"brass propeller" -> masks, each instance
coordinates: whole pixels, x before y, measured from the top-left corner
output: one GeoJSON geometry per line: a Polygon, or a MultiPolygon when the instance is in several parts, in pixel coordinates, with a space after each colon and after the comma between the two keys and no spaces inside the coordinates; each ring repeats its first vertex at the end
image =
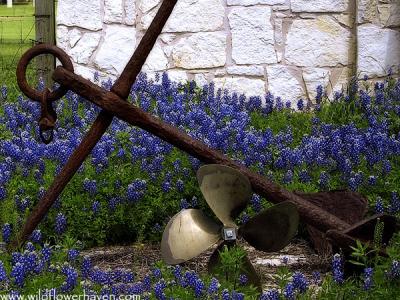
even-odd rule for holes
{"type": "MultiPolygon", "coordinates": [[[[218,242],[219,245],[210,258],[208,268],[211,273],[220,262],[219,253],[224,245],[233,246],[238,236],[242,237],[251,245],[259,250],[267,252],[278,251],[286,246],[296,233],[299,220],[299,216],[295,205],[289,202],[283,202],[267,209],[258,215],[252,218],[245,224],[239,227],[234,223],[234,219],[245,209],[252,193],[249,180],[237,170],[223,165],[214,165],[202,166],[197,173],[198,181],[205,200],[222,224],[218,224],[203,214],[201,210],[195,209],[189,209],[183,210],[177,214],[169,221],[163,234],[161,245],[162,255],[167,264],[178,264],[197,256],[218,242]]],[[[246,255],[243,267],[243,271],[249,279],[249,283],[260,287],[260,280],[250,261],[246,255]]]]}
{"type": "Polygon", "coordinates": [[[236,227],[236,226],[233,220],[245,209],[252,194],[251,185],[248,178],[235,169],[222,165],[212,164],[203,166],[197,171],[197,177],[200,187],[200,189],[206,201],[219,220],[226,226],[236,227]]]}
{"type": "Polygon", "coordinates": [[[195,257],[199,255],[220,240],[220,226],[216,224],[213,220],[204,215],[202,211],[197,209],[186,209],[183,210],[172,218],[167,225],[163,233],[161,245],[161,249],[163,258],[168,264],[178,264],[195,257]]]}

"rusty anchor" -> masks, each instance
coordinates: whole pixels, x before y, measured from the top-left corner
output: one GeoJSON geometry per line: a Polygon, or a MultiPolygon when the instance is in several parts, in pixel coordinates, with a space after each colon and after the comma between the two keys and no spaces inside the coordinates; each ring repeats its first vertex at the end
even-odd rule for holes
{"type": "MultiPolygon", "coordinates": [[[[254,192],[264,197],[274,204],[290,201],[297,207],[301,220],[309,226],[309,231],[317,249],[321,250],[326,249],[333,245],[347,250],[359,240],[367,244],[374,240],[374,229],[378,220],[384,224],[383,243],[387,243],[395,232],[399,230],[399,226],[395,217],[383,214],[374,216],[364,219],[367,208],[367,199],[360,194],[348,191],[334,191],[309,194],[291,192],[285,189],[243,166],[235,162],[219,152],[210,148],[202,142],[195,139],[126,101],[128,97],[130,89],[141,69],[171,13],[178,0],[164,0],[153,21],[121,75],[109,91],[103,89],[93,83],[74,73],[72,65],[67,54],[55,46],[42,44],[34,47],[25,53],[18,64],[17,73],[18,84],[23,93],[34,101],[40,102],[44,94],[34,90],[28,86],[25,77],[26,69],[30,60],[41,54],[53,54],[61,61],[62,66],[57,67],[53,75],[53,79],[60,84],[60,88],[47,95],[47,101],[52,102],[62,97],[67,90],[71,90],[100,107],[102,110],[90,129],[38,204],[33,210],[17,238],[9,245],[11,249],[22,245],[38,225],[109,126],[114,116],[134,126],[138,126],[204,162],[210,164],[219,164],[228,166],[238,170],[248,178],[254,192]]],[[[385,255],[385,250],[381,249],[380,254],[385,255]]]]}

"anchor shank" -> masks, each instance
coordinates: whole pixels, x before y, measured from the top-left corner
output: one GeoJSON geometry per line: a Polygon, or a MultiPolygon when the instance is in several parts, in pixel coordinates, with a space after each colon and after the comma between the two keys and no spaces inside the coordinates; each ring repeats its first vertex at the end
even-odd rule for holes
{"type": "Polygon", "coordinates": [[[223,164],[240,170],[244,175],[248,177],[255,192],[265,197],[270,201],[274,203],[279,203],[288,200],[296,204],[302,219],[305,223],[312,225],[321,230],[325,231],[330,229],[343,230],[349,227],[349,224],[295,194],[290,192],[271,182],[242,165],[233,161],[219,152],[210,148],[202,142],[193,138],[181,131],[122,99],[115,94],[107,91],[80,76],[68,71],[62,67],[58,67],[55,71],[53,75],[54,80],[124,121],[132,125],[137,126],[153,134],[206,163],[223,164]]]}
{"type": "MultiPolygon", "coordinates": [[[[101,111],[87,134],[86,134],[81,143],[68,160],[66,164],[56,178],[39,203],[33,210],[21,231],[15,240],[10,244],[9,248],[14,249],[22,245],[29,237],[47,213],[81,165],[111,124],[113,116],[104,111],[101,111]]],[[[171,13],[178,0],[164,0],[152,22],[135,51],[120,77],[110,90],[124,99],[128,97],[130,89],[146,60],[171,13]]]]}

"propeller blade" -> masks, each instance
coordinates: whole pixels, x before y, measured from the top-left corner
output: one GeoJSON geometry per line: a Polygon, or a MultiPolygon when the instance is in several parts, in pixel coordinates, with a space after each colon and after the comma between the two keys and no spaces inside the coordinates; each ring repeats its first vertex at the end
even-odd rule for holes
{"type": "MultiPolygon", "coordinates": [[[[251,263],[247,255],[246,255],[243,262],[242,269],[240,274],[244,274],[248,277],[248,282],[247,284],[255,286],[261,294],[262,290],[261,281],[259,276],[254,267],[251,263]]],[[[221,265],[221,261],[219,252],[223,249],[225,245],[231,247],[237,243],[234,241],[223,241],[215,250],[211,256],[208,263],[208,271],[210,274],[214,274],[214,276],[218,274],[217,270],[221,265]]],[[[226,278],[233,275],[225,274],[224,280],[231,280],[229,281],[235,280],[232,278],[226,278]]],[[[238,278],[235,279],[238,280],[238,278]]]]}
{"type": "Polygon", "coordinates": [[[234,220],[246,206],[252,194],[251,185],[247,177],[235,169],[227,166],[215,164],[207,165],[200,168],[197,173],[197,176],[201,191],[208,204],[220,221],[226,226],[236,227],[234,220]]]}
{"type": "Polygon", "coordinates": [[[299,215],[296,206],[290,202],[283,202],[276,205],[263,211],[263,212],[252,218],[245,224],[239,228],[239,234],[251,245],[258,250],[266,252],[272,252],[277,251],[285,247],[296,234],[299,221],[299,215]]]}
{"type": "Polygon", "coordinates": [[[178,264],[188,260],[197,256],[216,243],[220,239],[221,235],[220,231],[221,226],[217,224],[211,219],[204,215],[201,210],[195,209],[185,209],[174,216],[168,223],[162,236],[161,249],[162,256],[166,263],[171,264],[178,264]]]}

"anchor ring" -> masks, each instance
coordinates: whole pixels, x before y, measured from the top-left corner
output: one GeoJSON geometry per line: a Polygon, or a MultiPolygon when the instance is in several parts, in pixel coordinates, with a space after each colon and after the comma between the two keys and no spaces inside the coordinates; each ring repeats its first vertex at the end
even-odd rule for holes
{"type": "MultiPolygon", "coordinates": [[[[50,54],[54,55],[58,59],[59,59],[63,67],[69,71],[74,72],[73,65],[68,55],[61,49],[53,45],[45,44],[39,44],[30,49],[24,53],[19,62],[17,68],[17,73],[16,71],[18,85],[22,92],[29,98],[35,101],[40,102],[43,96],[43,92],[41,92],[29,86],[26,78],[26,74],[27,68],[31,60],[36,57],[43,54],[50,54]]],[[[62,86],[53,91],[49,93],[47,100],[51,102],[58,100],[66,94],[68,90],[62,86]]]]}

